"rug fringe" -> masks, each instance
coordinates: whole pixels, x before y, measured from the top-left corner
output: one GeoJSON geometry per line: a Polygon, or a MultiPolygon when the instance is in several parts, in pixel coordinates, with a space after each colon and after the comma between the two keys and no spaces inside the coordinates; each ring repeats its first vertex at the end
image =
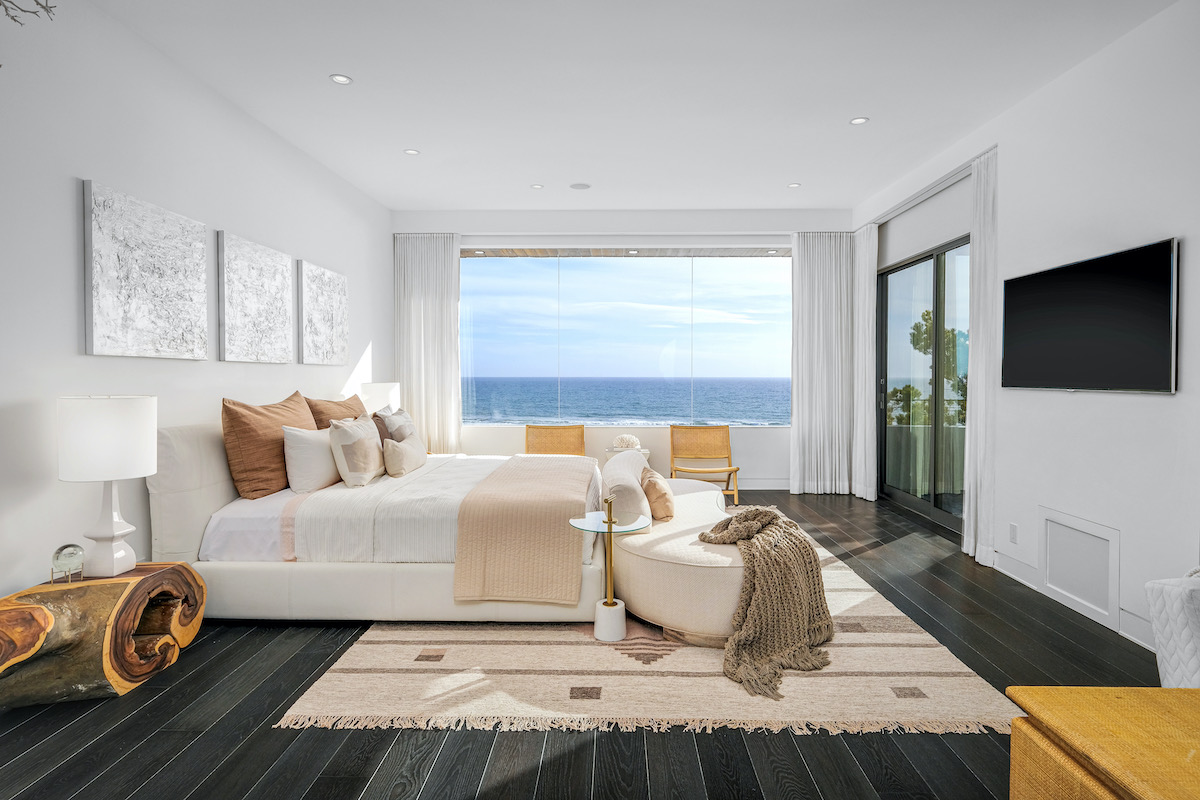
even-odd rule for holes
{"type": "Polygon", "coordinates": [[[642,729],[663,733],[680,726],[684,731],[709,733],[718,728],[732,728],[751,732],[762,731],[776,733],[786,730],[796,734],[811,734],[823,731],[831,734],[886,733],[985,733],[990,729],[1003,734],[1011,733],[1011,719],[968,721],[959,720],[889,721],[833,721],[771,722],[725,719],[672,719],[616,717],[508,717],[486,716],[399,716],[299,715],[287,714],[273,728],[300,729],[311,727],[333,729],[370,729],[393,728],[428,730],[464,729],[508,731],[575,731],[616,729],[626,732],[642,729]]]}

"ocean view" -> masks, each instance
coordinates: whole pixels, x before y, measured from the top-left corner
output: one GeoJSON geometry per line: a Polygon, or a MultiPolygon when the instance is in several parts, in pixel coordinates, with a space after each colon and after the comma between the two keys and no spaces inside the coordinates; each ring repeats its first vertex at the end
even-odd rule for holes
{"type": "Polygon", "coordinates": [[[551,424],[584,423],[593,425],[642,426],[680,424],[790,425],[790,378],[705,378],[670,380],[655,378],[563,378],[463,377],[462,382],[463,424],[551,424]]]}

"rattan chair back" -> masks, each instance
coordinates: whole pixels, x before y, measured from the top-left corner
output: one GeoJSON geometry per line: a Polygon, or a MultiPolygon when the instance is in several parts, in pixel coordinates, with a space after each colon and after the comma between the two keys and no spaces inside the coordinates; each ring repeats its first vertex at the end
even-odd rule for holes
{"type": "Polygon", "coordinates": [[[671,452],[670,457],[671,478],[680,477],[679,473],[684,473],[685,477],[704,476],[697,479],[725,483],[724,494],[733,495],[735,506],[738,502],[737,468],[732,463],[729,426],[696,426],[672,425],[670,429],[671,452]],[[676,460],[714,460],[725,460],[725,467],[696,468],[676,465],[676,460]]]}
{"type": "Polygon", "coordinates": [[[525,452],[529,454],[543,454],[584,455],[584,425],[547,426],[539,425],[526,425],[526,433],[525,452]]]}

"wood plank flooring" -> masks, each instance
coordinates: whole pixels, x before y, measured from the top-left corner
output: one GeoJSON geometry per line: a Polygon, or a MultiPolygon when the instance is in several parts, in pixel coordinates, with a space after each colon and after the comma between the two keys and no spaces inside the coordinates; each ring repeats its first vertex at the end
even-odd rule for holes
{"type": "MultiPolygon", "coordinates": [[[[175,665],[125,697],[0,711],[0,800],[159,798],[190,800],[254,798],[414,798],[444,800],[460,798],[584,798],[634,800],[747,798],[1000,800],[1008,796],[1008,736],[998,735],[867,734],[863,735],[799,735],[719,730],[711,734],[627,732],[362,731],[278,730],[270,726],[367,627],[366,623],[319,625],[206,621],[200,637],[175,665]]],[[[932,528],[888,502],[868,503],[849,497],[742,491],[744,504],[776,504],[851,568],[997,688],[1015,684],[1157,685],[1153,654],[995,571],[978,566],[932,528]]]]}

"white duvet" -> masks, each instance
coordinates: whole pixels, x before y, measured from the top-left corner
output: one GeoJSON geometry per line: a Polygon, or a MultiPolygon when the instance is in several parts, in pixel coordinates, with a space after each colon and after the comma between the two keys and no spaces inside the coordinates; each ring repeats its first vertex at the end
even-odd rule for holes
{"type": "MultiPolygon", "coordinates": [[[[352,488],[340,483],[307,495],[298,495],[289,489],[255,500],[237,499],[211,516],[198,556],[203,561],[280,561],[291,554],[290,542],[283,536],[285,514],[294,513],[294,554],[297,561],[336,562],[454,563],[458,510],[463,499],[475,485],[508,459],[498,456],[430,455],[425,466],[397,479],[384,475],[362,488],[352,488]]],[[[601,476],[597,466],[586,500],[586,511],[600,508],[601,476]]],[[[590,563],[594,536],[580,532],[582,563],[590,563]]]]}

